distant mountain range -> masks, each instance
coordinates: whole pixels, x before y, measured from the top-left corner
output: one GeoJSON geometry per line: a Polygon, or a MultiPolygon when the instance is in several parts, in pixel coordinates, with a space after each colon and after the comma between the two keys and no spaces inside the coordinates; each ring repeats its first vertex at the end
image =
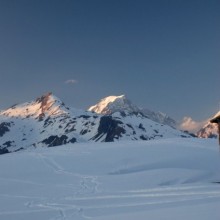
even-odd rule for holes
{"type": "Polygon", "coordinates": [[[149,110],[139,108],[130,102],[124,95],[120,96],[110,96],[103,99],[97,104],[91,107],[86,111],[70,108],[65,105],[62,101],[51,93],[47,93],[34,101],[16,105],[0,112],[0,154],[22,150],[23,149],[39,147],[52,147],[69,143],[95,141],[103,142],[107,142],[123,140],[147,140],[174,137],[189,137],[191,136],[174,128],[175,121],[166,115],[161,113],[156,113],[149,110]]]}
{"type": "Polygon", "coordinates": [[[176,128],[177,124],[177,122],[166,114],[159,112],[155,112],[150,110],[146,108],[142,108],[138,107],[132,103],[131,102],[130,100],[125,97],[125,95],[120,95],[122,96],[110,96],[103,99],[98,103],[96,105],[92,106],[88,109],[90,111],[98,113],[96,114],[111,115],[116,112],[126,112],[126,114],[139,114],[143,115],[156,122],[166,125],[176,128]]]}

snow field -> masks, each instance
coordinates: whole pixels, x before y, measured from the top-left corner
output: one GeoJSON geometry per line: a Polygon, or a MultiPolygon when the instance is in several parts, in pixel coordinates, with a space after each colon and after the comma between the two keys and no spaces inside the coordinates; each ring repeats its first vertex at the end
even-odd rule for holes
{"type": "Polygon", "coordinates": [[[31,219],[35,220],[88,219],[106,220],[141,219],[174,219],[183,220],[188,219],[197,220],[219,220],[220,215],[218,209],[220,205],[220,184],[216,183],[220,181],[220,158],[216,140],[173,138],[168,139],[147,141],[104,143],[91,143],[71,144],[54,148],[40,148],[1,155],[0,160],[0,219],[9,220],[27,220],[31,219]]]}

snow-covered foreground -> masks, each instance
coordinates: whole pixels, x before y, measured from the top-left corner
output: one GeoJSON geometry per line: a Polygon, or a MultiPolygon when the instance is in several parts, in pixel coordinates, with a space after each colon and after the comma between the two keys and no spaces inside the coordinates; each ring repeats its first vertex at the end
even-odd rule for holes
{"type": "Polygon", "coordinates": [[[9,220],[29,220],[82,219],[113,220],[133,219],[168,220],[172,219],[185,220],[220,220],[220,184],[216,183],[220,181],[220,158],[216,140],[194,139],[179,139],[170,139],[142,142],[130,142],[75,144],[52,148],[44,148],[2,155],[0,157],[0,219],[9,220]]]}

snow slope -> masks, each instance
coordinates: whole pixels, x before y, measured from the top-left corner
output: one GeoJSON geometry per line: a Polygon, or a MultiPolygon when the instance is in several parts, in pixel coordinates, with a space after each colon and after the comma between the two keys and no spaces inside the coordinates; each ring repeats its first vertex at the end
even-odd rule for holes
{"type": "Polygon", "coordinates": [[[109,220],[144,220],[148,219],[157,220],[165,219],[170,220],[219,220],[220,194],[220,184],[216,183],[220,181],[220,159],[216,140],[208,139],[195,139],[173,138],[160,140],[142,141],[126,141],[107,143],[83,143],[69,144],[65,147],[47,148],[40,148],[1,155],[0,162],[0,219],[9,220],[40,220],[80,220],[84,219],[109,220]]]}

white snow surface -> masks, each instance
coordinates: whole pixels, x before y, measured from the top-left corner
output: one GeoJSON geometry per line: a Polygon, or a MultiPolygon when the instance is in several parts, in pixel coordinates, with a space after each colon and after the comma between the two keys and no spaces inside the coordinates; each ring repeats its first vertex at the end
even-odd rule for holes
{"type": "Polygon", "coordinates": [[[166,220],[219,220],[220,194],[220,170],[220,160],[217,142],[211,139],[177,138],[146,141],[125,141],[109,143],[81,143],[51,148],[38,148],[6,154],[0,156],[0,219],[7,220],[73,220],[91,219],[104,220],[131,220],[135,219],[166,220]]]}
{"type": "Polygon", "coordinates": [[[140,109],[129,101],[125,96],[126,95],[121,95],[119,96],[109,96],[104,98],[100,100],[100,102],[95,105],[90,107],[88,110],[89,111],[95,112],[99,114],[112,114],[112,113],[124,111],[128,113],[140,112],[140,109]]]}

